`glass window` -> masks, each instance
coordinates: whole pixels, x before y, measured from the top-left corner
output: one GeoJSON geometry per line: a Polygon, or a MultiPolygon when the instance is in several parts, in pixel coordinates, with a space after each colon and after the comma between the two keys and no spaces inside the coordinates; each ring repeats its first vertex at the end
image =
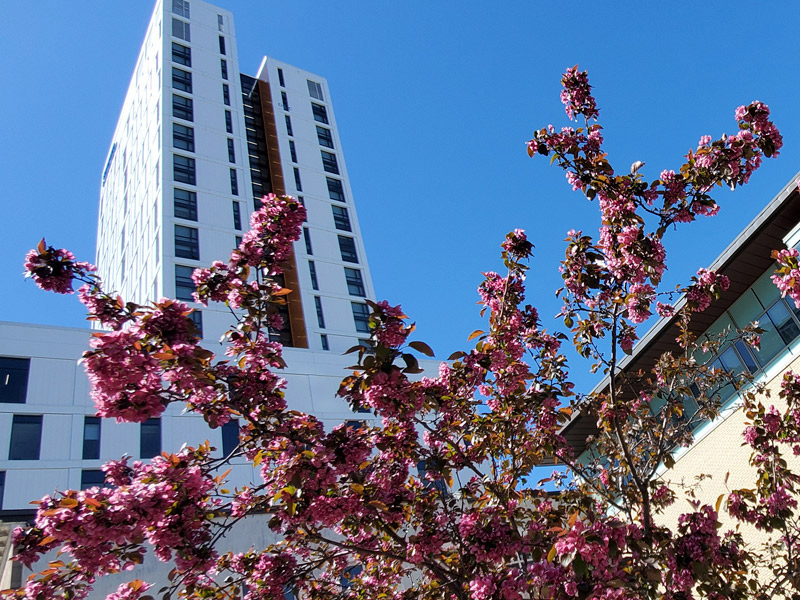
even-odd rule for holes
{"type": "Polygon", "coordinates": [[[347,209],[344,207],[333,205],[332,210],[335,227],[336,229],[346,231],[352,231],[351,225],[347,209]]]}
{"type": "MultiPolygon", "coordinates": [[[[6,475],[5,471],[0,471],[0,509],[2,509],[3,505],[4,492],[5,484],[5,475],[6,475]]],[[[14,586],[13,579],[12,581],[12,587],[14,586]]],[[[20,584],[18,587],[21,587],[21,581],[20,584]]],[[[13,563],[16,564],[18,563],[13,563]]]]}
{"type": "Polygon", "coordinates": [[[180,257],[199,260],[199,247],[198,230],[194,228],[179,225],[175,225],[175,255],[180,257]]]}
{"type": "Polygon", "coordinates": [[[308,261],[309,267],[310,277],[313,290],[319,290],[319,286],[318,283],[316,270],[314,261],[308,261]]]}
{"type": "Polygon", "coordinates": [[[336,155],[332,153],[325,151],[321,151],[322,161],[323,165],[323,169],[327,172],[335,174],[339,174],[339,170],[336,155]]]}
{"type": "Polygon", "coordinates": [[[763,306],[768,307],[780,298],[780,293],[776,285],[772,282],[771,277],[774,269],[768,269],[751,287],[751,289],[763,306]]]}
{"type": "Polygon", "coordinates": [[[342,181],[331,177],[327,177],[327,186],[329,193],[329,197],[333,200],[342,202],[346,202],[346,201],[343,189],[342,181]]]}
{"type": "Polygon", "coordinates": [[[25,403],[30,365],[30,358],[22,358],[0,357],[0,403],[25,403]]]}
{"type": "Polygon", "coordinates": [[[231,102],[230,101],[230,94],[229,85],[224,83],[222,84],[223,94],[223,101],[225,105],[230,106],[231,102]]]}
{"type": "Polygon", "coordinates": [[[84,421],[83,444],[82,458],[85,460],[100,458],[100,448],[101,420],[99,417],[85,416],[84,421]]]}
{"type": "Polygon", "coordinates": [[[191,67],[191,49],[188,47],[172,41],[172,61],[186,66],[191,67]]]}
{"type": "Polygon", "coordinates": [[[327,114],[326,107],[312,102],[313,119],[320,123],[329,124],[327,114]]]}
{"type": "Polygon", "coordinates": [[[235,153],[234,140],[228,137],[227,141],[227,145],[229,162],[234,163],[236,162],[235,157],[235,153]]]}
{"type": "Polygon", "coordinates": [[[759,326],[763,331],[760,335],[760,344],[759,349],[754,352],[760,364],[764,366],[779,354],[785,350],[785,345],[775,325],[766,313],[757,318],[759,326]]]}
{"type": "Polygon", "coordinates": [[[311,239],[310,232],[308,228],[304,227],[303,230],[304,239],[307,255],[313,255],[311,239]]]}
{"type": "Polygon", "coordinates": [[[321,334],[320,337],[322,350],[324,351],[328,351],[330,350],[328,338],[327,334],[321,334]]]}
{"type": "Polygon", "coordinates": [[[140,424],[140,458],[153,458],[161,453],[161,418],[151,418],[140,424]]]}
{"type": "Polygon", "coordinates": [[[238,197],[238,181],[236,169],[230,168],[230,174],[231,194],[238,197]]]}
{"type": "Polygon", "coordinates": [[[325,328],[325,323],[323,310],[322,305],[321,298],[317,296],[314,297],[316,313],[318,321],[319,328],[325,328]]]}
{"type": "Polygon", "coordinates": [[[278,67],[277,71],[278,75],[279,83],[281,87],[285,87],[284,74],[282,69],[278,67]]]}
{"type": "Polygon", "coordinates": [[[42,421],[43,417],[40,415],[14,415],[12,421],[12,429],[10,438],[9,455],[9,460],[38,460],[40,456],[40,451],[42,428],[42,421]]]}
{"type": "Polygon", "coordinates": [[[223,455],[227,457],[233,453],[239,444],[239,425],[238,420],[232,419],[220,427],[221,429],[223,455]]]}
{"type": "Polygon", "coordinates": [[[302,191],[302,183],[301,181],[299,169],[295,167],[293,170],[294,171],[294,175],[296,187],[297,191],[302,191]]]}
{"type": "Polygon", "coordinates": [[[173,156],[173,163],[174,179],[179,182],[196,185],[195,159],[175,154],[173,156]]]}
{"type": "Polygon", "coordinates": [[[316,126],[317,135],[319,144],[326,147],[333,149],[334,147],[331,130],[320,126],[316,126]]]}
{"type": "Polygon", "coordinates": [[[307,80],[307,83],[310,96],[320,101],[324,101],[324,95],[323,97],[322,87],[320,83],[309,80],[307,80]]]}
{"type": "Polygon", "coordinates": [[[197,197],[196,192],[174,188],[174,217],[188,220],[197,221],[198,217],[197,210],[197,197]]]}
{"type": "Polygon", "coordinates": [[[186,18],[190,18],[190,13],[189,4],[188,0],[173,0],[172,5],[172,12],[178,15],[186,18]]]}
{"type": "Polygon", "coordinates": [[[187,126],[177,123],[173,123],[173,143],[174,147],[192,152],[195,152],[194,137],[194,131],[192,127],[187,126]]]}
{"type": "Polygon", "coordinates": [[[281,96],[282,106],[284,110],[289,111],[290,109],[287,95],[285,91],[281,91],[281,96]]]}
{"type": "Polygon", "coordinates": [[[800,333],[800,329],[797,325],[793,317],[783,301],[778,300],[773,306],[768,309],[767,313],[774,324],[779,334],[785,343],[788,344],[794,340],[800,333]]]}
{"type": "Polygon", "coordinates": [[[224,59],[220,59],[221,75],[222,78],[227,80],[228,78],[228,74],[227,61],[224,59]]]}
{"type": "Polygon", "coordinates": [[[233,218],[234,228],[238,230],[242,230],[241,219],[240,205],[238,201],[232,201],[233,218]]]}
{"type": "Polygon", "coordinates": [[[226,47],[225,40],[224,36],[220,35],[219,38],[219,48],[220,54],[225,55],[226,53],[226,47]]]}
{"type": "Polygon", "coordinates": [[[190,93],[192,92],[192,78],[191,73],[173,66],[172,71],[172,87],[178,90],[190,93]]]}
{"type": "Polygon", "coordinates": [[[172,35],[175,37],[183,40],[189,42],[191,41],[190,30],[190,24],[175,18],[172,18],[172,35]]]}
{"type": "Polygon", "coordinates": [[[360,270],[344,267],[345,276],[349,294],[354,296],[365,297],[366,295],[362,277],[360,270]]]}
{"type": "Polygon", "coordinates": [[[363,333],[370,333],[369,319],[370,315],[370,311],[368,305],[361,303],[351,302],[352,311],[354,319],[356,330],[363,333]]]}
{"type": "Polygon", "coordinates": [[[738,340],[733,344],[740,358],[746,369],[751,374],[758,372],[759,367],[753,356],[747,343],[742,340],[738,340]]]}
{"type": "Polygon", "coordinates": [[[193,293],[196,291],[196,287],[192,277],[194,271],[193,267],[181,265],[175,265],[175,277],[176,299],[183,300],[194,301],[193,293]]]}
{"type": "Polygon", "coordinates": [[[290,140],[289,141],[290,154],[292,162],[296,163],[298,162],[297,157],[296,149],[294,141],[290,140]]]}
{"type": "Polygon", "coordinates": [[[105,484],[105,475],[103,471],[99,469],[85,469],[81,471],[81,490],[86,490],[92,487],[103,487],[105,484]]]}
{"type": "Polygon", "coordinates": [[[232,114],[230,110],[225,110],[225,117],[226,129],[227,133],[233,133],[232,114]]]}
{"type": "Polygon", "coordinates": [[[293,136],[293,131],[292,126],[291,119],[290,115],[285,115],[285,121],[287,133],[287,135],[292,136],[293,136]]]}
{"type": "Polygon", "coordinates": [[[353,238],[339,235],[338,238],[341,256],[342,260],[346,262],[359,263],[354,240],[353,238]]]}
{"type": "Polygon", "coordinates": [[[218,30],[220,31],[224,31],[224,20],[223,15],[219,14],[217,15],[218,19],[218,30]]]}
{"type": "Polygon", "coordinates": [[[192,99],[183,97],[173,94],[173,116],[182,119],[189,121],[193,121],[193,103],[192,99]]]}
{"type": "Polygon", "coordinates": [[[196,332],[199,337],[203,338],[203,324],[202,315],[201,311],[197,310],[193,310],[188,316],[189,320],[193,323],[196,332]]]}

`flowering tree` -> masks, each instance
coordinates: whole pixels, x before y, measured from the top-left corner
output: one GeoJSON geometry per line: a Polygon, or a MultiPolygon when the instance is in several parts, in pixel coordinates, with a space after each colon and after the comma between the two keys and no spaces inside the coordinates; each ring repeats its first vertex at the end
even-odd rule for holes
{"type": "MultiPolygon", "coordinates": [[[[238,322],[227,334],[226,361],[201,347],[185,304],[169,300],[141,307],[104,292],[93,267],[43,242],[27,255],[26,272],[44,289],[71,294],[75,281],[91,317],[109,330],[94,336],[84,360],[99,415],[137,423],[160,414],[170,402],[184,403],[215,428],[235,416],[242,424],[237,452],[260,466],[261,481],[228,493],[207,445],[157,457],[149,465],[122,459],[105,465],[107,487],[65,492],[42,500],[34,526],[14,533],[18,560],[28,565],[59,547],[70,559],[51,563],[14,594],[36,600],[85,597],[96,577],[137,567],[149,545],[158,559],[175,562],[166,593],[201,598],[281,599],[289,588],[302,599],[346,598],[515,600],[525,598],[798,598],[796,478],[780,455],[783,443],[800,449],[800,377],[787,373],[783,392],[789,407],[783,412],[759,405],[753,385],[743,392],[752,423],[746,434],[760,475],[754,488],[733,493],[725,504],[734,517],[777,533],[768,563],[736,533],[721,533],[717,507],[698,504],[670,530],[657,517],[677,494],[654,478],[660,466],[671,467],[674,447],[690,443],[693,424],[718,414],[720,390],[733,376],[691,359],[697,345],[688,323],[729,285],[726,277],[701,268],[677,303],[658,293],[667,258],[662,239],[675,226],[719,211],[710,193],[716,185],[744,185],[764,157],[776,155],[783,143],[765,105],[757,102],[736,109],[737,133],[714,140],[705,135],[678,171],[663,171],[657,181],[645,181],[638,162],[622,175],[609,164],[587,75],[574,67],[563,76],[562,102],[580,126],[535,131],[528,154],[549,156],[564,170],[571,186],[599,204],[603,224],[596,239],[577,230],[568,233],[561,317],[578,352],[608,376],[608,385],[596,394],[575,394],[560,345],[568,336],[543,331],[536,310],[525,302],[524,281],[532,246],[521,229],[509,234],[501,247],[506,274],[487,273],[479,291],[489,327],[473,334],[475,349],[454,354],[436,375],[412,381],[419,368],[411,350],[432,355],[425,343],[407,340],[413,328],[399,307],[371,302],[372,348],[358,347],[358,366],[338,391],[356,409],[367,409],[382,419],[381,427],[337,427],[327,432],[317,418],[288,408],[278,370],[284,365],[279,344],[269,341],[268,328],[281,326],[277,308],[287,292],[276,280],[300,231],[305,209],[292,198],[268,196],[231,259],[194,272],[198,302],[222,302],[236,310],[238,322]],[[648,376],[621,371],[620,357],[631,352],[638,326],[655,311],[680,323],[682,356],[664,355],[648,376]],[[236,521],[262,514],[281,540],[270,547],[220,554],[214,544],[236,521]],[[590,458],[573,456],[559,430],[577,409],[595,416],[599,427],[590,458]],[[535,467],[554,456],[570,468],[548,492],[531,479],[535,467]],[[683,400],[693,388],[700,411],[685,416],[683,400]]],[[[797,254],[783,253],[779,284],[796,293],[797,254]]],[[[116,599],[139,599],[151,585],[134,578],[112,595],[116,599]]],[[[738,335],[756,345],[759,331],[754,325],[738,335]]]]}

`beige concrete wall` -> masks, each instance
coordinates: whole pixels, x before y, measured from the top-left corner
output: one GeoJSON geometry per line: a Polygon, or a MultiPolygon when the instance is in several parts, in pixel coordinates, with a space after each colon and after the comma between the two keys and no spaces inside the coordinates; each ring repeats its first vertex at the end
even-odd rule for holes
{"type": "MultiPolygon", "coordinates": [[[[669,483],[678,496],[675,503],[659,516],[658,521],[672,527],[676,525],[679,515],[693,510],[688,500],[676,484],[695,484],[699,475],[711,475],[698,483],[695,492],[696,499],[713,507],[720,495],[738,489],[755,487],[755,469],[749,465],[751,450],[750,445],[744,445],[743,433],[746,427],[747,419],[742,408],[738,408],[719,423],[712,423],[715,427],[678,458],[674,467],[663,474],[662,479],[669,483]]],[[[769,539],[768,534],[753,527],[733,520],[724,509],[724,499],[720,509],[720,520],[724,525],[723,532],[738,526],[745,540],[750,544],[759,545],[769,539]]],[[[772,403],[781,410],[785,405],[778,396],[783,375],[783,371],[768,382],[767,386],[771,394],[769,398],[761,396],[761,401],[766,408],[772,403]]],[[[800,472],[800,460],[789,451],[785,454],[787,461],[795,472],[800,472]]],[[[800,371],[800,357],[790,363],[785,370],[800,371]]]]}

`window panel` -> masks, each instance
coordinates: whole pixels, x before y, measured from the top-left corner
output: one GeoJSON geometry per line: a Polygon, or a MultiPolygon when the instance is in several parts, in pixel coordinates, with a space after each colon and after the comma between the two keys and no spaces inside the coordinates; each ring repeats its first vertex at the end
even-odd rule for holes
{"type": "Polygon", "coordinates": [[[105,475],[103,471],[99,469],[85,469],[81,471],[81,490],[86,490],[92,487],[104,487],[105,483],[105,475]]]}
{"type": "Polygon", "coordinates": [[[190,29],[190,24],[175,18],[172,18],[172,34],[173,36],[188,42],[192,41],[191,40],[190,29]]]}
{"type": "Polygon", "coordinates": [[[172,12],[178,15],[186,18],[190,18],[190,6],[188,0],[172,0],[172,12]]]}
{"type": "Polygon", "coordinates": [[[173,123],[173,143],[174,147],[192,152],[195,152],[194,136],[194,132],[193,128],[177,123],[173,123]]]}
{"type": "Polygon", "coordinates": [[[38,460],[40,456],[40,451],[42,427],[42,421],[43,417],[40,415],[14,415],[12,421],[12,427],[9,450],[9,460],[38,460]]]}
{"type": "Polygon", "coordinates": [[[287,133],[287,135],[292,136],[293,136],[293,131],[291,119],[290,115],[285,115],[285,121],[287,133]]]}
{"type": "Polygon", "coordinates": [[[173,173],[175,181],[195,185],[196,181],[195,161],[193,158],[175,154],[173,156],[173,173]]]}
{"type": "Polygon", "coordinates": [[[226,45],[224,36],[219,35],[219,48],[220,54],[225,55],[226,53],[226,45]]]}
{"type": "Polygon", "coordinates": [[[342,181],[338,179],[327,177],[327,186],[329,193],[330,199],[341,202],[346,202],[346,200],[343,189],[342,181]]]}
{"type": "Polygon", "coordinates": [[[327,113],[325,106],[320,105],[312,102],[312,111],[314,120],[321,123],[328,124],[328,120],[327,113]]]}
{"type": "Polygon", "coordinates": [[[287,95],[285,91],[281,91],[281,98],[282,106],[284,110],[289,111],[290,109],[287,95]]]}
{"type": "Polygon", "coordinates": [[[321,346],[323,351],[328,351],[330,350],[328,337],[327,334],[321,334],[320,336],[321,346]]]}
{"type": "Polygon", "coordinates": [[[296,187],[297,191],[303,191],[301,178],[300,177],[300,173],[298,168],[294,168],[293,171],[294,171],[294,175],[296,187]]]}
{"type": "Polygon", "coordinates": [[[314,297],[316,313],[318,321],[319,328],[325,328],[325,322],[321,298],[317,296],[314,297]]]}
{"type": "Polygon", "coordinates": [[[351,306],[355,324],[356,330],[363,333],[370,333],[369,319],[370,313],[368,305],[361,303],[351,302],[351,306]]]}
{"type": "Polygon", "coordinates": [[[236,162],[235,157],[235,151],[234,140],[228,137],[227,142],[227,146],[229,162],[234,163],[236,162]]]}
{"type": "Polygon", "coordinates": [[[230,456],[236,449],[239,443],[239,425],[238,420],[232,419],[220,427],[221,429],[223,456],[230,456]]]}
{"type": "Polygon", "coordinates": [[[155,457],[161,453],[161,418],[151,418],[140,424],[140,458],[146,459],[155,457]]]}
{"type": "Polygon", "coordinates": [[[797,325],[793,317],[783,301],[778,300],[767,312],[770,318],[775,325],[779,334],[785,343],[788,344],[794,340],[800,333],[800,329],[797,325]]]}
{"type": "Polygon", "coordinates": [[[320,126],[316,126],[317,135],[319,144],[326,147],[333,149],[334,147],[332,135],[331,130],[320,126]]]}
{"type": "Polygon", "coordinates": [[[175,225],[175,256],[198,260],[199,258],[199,248],[198,229],[187,227],[179,225],[175,225]]]}
{"type": "Polygon", "coordinates": [[[230,168],[230,174],[231,194],[238,197],[238,181],[236,169],[230,168]]]}
{"type": "Polygon", "coordinates": [[[227,80],[228,78],[228,74],[227,61],[224,59],[220,59],[221,75],[222,78],[227,80]]]}
{"type": "Polygon", "coordinates": [[[194,271],[193,267],[182,265],[175,265],[175,278],[176,298],[180,300],[194,301],[193,293],[196,291],[196,287],[192,277],[194,271]]]}
{"type": "Polygon", "coordinates": [[[197,206],[197,197],[196,192],[174,188],[174,217],[194,221],[198,221],[197,206]]]}
{"type": "Polygon", "coordinates": [[[183,65],[191,68],[191,49],[175,42],[172,42],[172,61],[183,65]]]}
{"type": "Polygon", "coordinates": [[[238,201],[233,201],[232,206],[233,214],[233,218],[234,228],[238,230],[242,230],[241,218],[240,205],[238,201]]]}
{"type": "Polygon", "coordinates": [[[309,95],[317,100],[324,101],[324,98],[321,84],[310,80],[307,80],[309,95]]]}
{"type": "Polygon", "coordinates": [[[366,295],[362,277],[360,270],[344,267],[345,276],[349,294],[354,296],[365,297],[366,295]]]}
{"type": "Polygon", "coordinates": [[[347,209],[343,207],[333,205],[332,208],[334,223],[336,229],[346,231],[352,231],[351,225],[347,209]]]}
{"type": "Polygon", "coordinates": [[[309,229],[304,227],[303,230],[304,239],[306,251],[308,255],[313,255],[310,233],[309,229]]]}
{"type": "Polygon", "coordinates": [[[297,157],[296,149],[294,141],[290,140],[289,141],[290,154],[292,162],[296,163],[298,162],[297,157]]]}
{"type": "Polygon", "coordinates": [[[233,133],[233,131],[232,114],[230,110],[225,110],[225,117],[226,129],[227,133],[233,133]]]}
{"type": "Polygon", "coordinates": [[[101,419],[99,417],[87,416],[84,419],[82,459],[86,460],[100,458],[101,419]]]}
{"type": "Polygon", "coordinates": [[[310,276],[312,287],[315,290],[319,290],[319,286],[318,283],[316,270],[314,261],[308,261],[310,276]]]}
{"type": "Polygon", "coordinates": [[[325,151],[321,151],[322,162],[323,164],[323,169],[327,172],[335,174],[339,174],[339,170],[336,155],[332,153],[325,151]]]}
{"type": "Polygon", "coordinates": [[[229,86],[230,85],[222,83],[223,95],[223,100],[224,104],[230,106],[231,102],[230,99],[230,93],[229,86]]]}
{"type": "Polygon", "coordinates": [[[188,316],[189,319],[193,324],[195,328],[197,335],[202,338],[203,336],[203,325],[202,312],[198,310],[193,310],[188,316]]]}
{"type": "Polygon", "coordinates": [[[182,119],[189,121],[193,121],[193,102],[191,98],[187,98],[173,94],[173,116],[182,119]]]}
{"type": "Polygon", "coordinates": [[[278,67],[277,71],[279,80],[279,83],[281,87],[285,87],[284,74],[282,69],[278,67]]]}
{"type": "Polygon", "coordinates": [[[26,399],[28,381],[30,365],[30,358],[22,358],[0,357],[0,403],[25,403],[26,399]]]}
{"type": "Polygon", "coordinates": [[[172,87],[178,90],[190,93],[192,92],[192,77],[191,73],[183,70],[176,67],[172,67],[172,87]]]}
{"type": "Polygon", "coordinates": [[[358,263],[358,259],[354,239],[346,236],[338,236],[340,251],[342,260],[346,262],[358,263]]]}

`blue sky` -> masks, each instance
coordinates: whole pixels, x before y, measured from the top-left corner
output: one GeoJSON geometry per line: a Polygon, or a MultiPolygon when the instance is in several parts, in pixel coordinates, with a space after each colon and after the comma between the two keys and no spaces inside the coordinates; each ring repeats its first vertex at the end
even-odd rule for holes
{"type": "MultiPolygon", "coordinates": [[[[720,191],[721,215],[668,234],[669,281],[676,284],[710,262],[800,168],[800,121],[796,118],[800,93],[800,44],[795,28],[800,19],[800,4],[735,2],[605,3],[600,13],[595,3],[510,2],[494,4],[471,1],[342,2],[218,0],[235,15],[241,69],[252,74],[265,53],[328,78],[377,295],[401,305],[417,323],[419,334],[441,357],[466,346],[466,336],[481,325],[475,291],[483,271],[500,268],[499,245],[506,232],[524,227],[536,246],[528,297],[550,324],[558,306],[553,295],[561,280],[557,270],[566,231],[572,228],[597,229],[597,207],[571,191],[562,174],[545,159],[528,159],[524,144],[534,129],[567,122],[558,98],[560,74],[575,63],[588,70],[600,108],[610,160],[621,171],[637,160],[645,161],[644,176],[655,179],[663,168],[676,168],[701,135],[734,131],[733,110],[755,98],[769,104],[786,141],[781,157],[767,163],[748,186],[734,193],[720,191]]],[[[40,292],[20,276],[24,253],[44,235],[51,244],[72,249],[80,258],[93,260],[99,179],[108,146],[152,8],[148,0],[116,2],[84,0],[77,11],[74,3],[51,1],[7,4],[0,52],[5,93],[0,96],[0,168],[4,214],[0,258],[0,320],[82,326],[84,316],[77,301],[40,292]]]]}

